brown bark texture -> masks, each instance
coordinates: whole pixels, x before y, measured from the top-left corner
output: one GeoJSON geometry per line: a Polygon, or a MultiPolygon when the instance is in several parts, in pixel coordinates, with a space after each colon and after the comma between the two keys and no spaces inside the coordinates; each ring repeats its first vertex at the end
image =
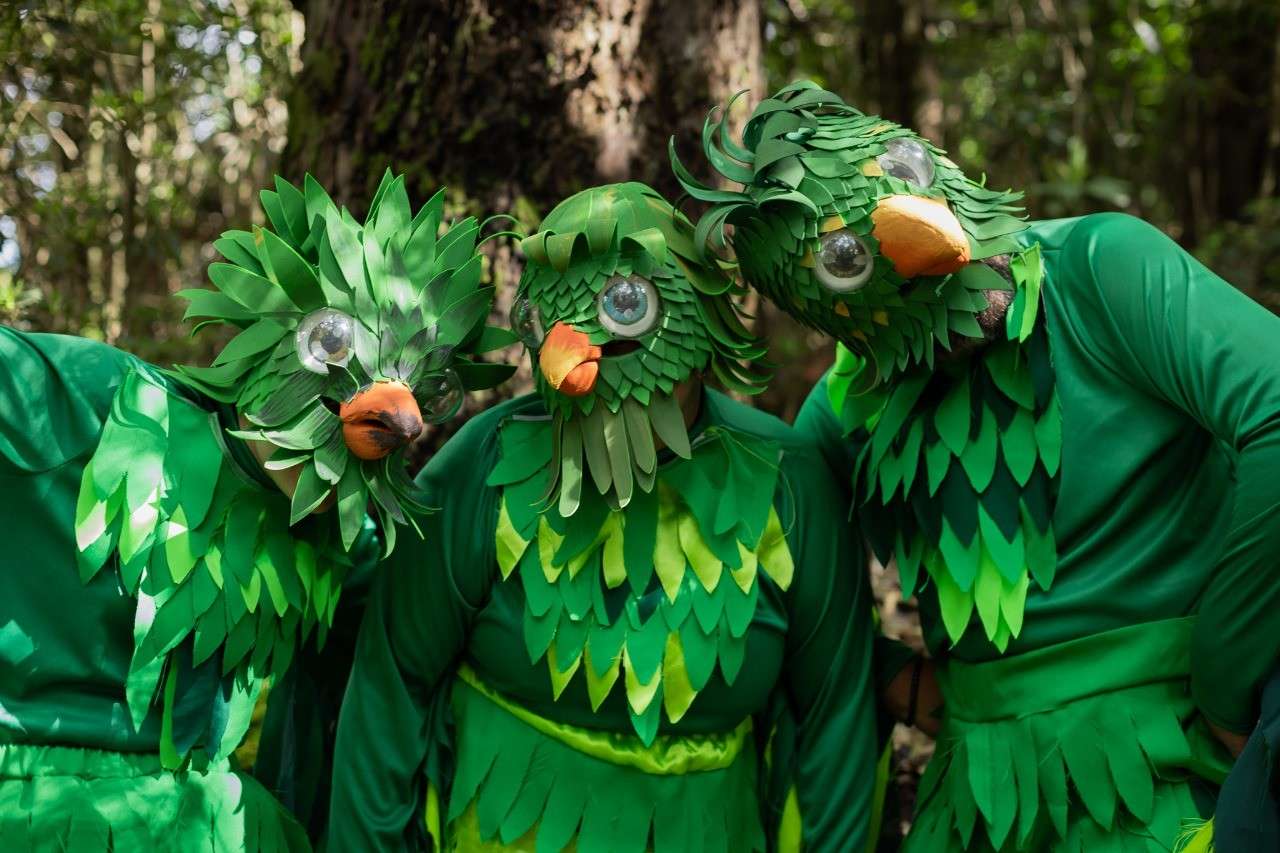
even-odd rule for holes
{"type": "Polygon", "coordinates": [[[759,4],[734,0],[525,0],[462,0],[345,2],[307,0],[303,68],[290,99],[290,133],[282,169],[293,179],[308,169],[355,209],[369,197],[385,167],[408,173],[411,197],[423,199],[443,183],[465,198],[472,213],[518,210],[523,220],[545,214],[556,202],[582,188],[604,182],[639,179],[674,197],[678,190],[666,162],[667,137],[674,131],[683,150],[693,151],[707,108],[741,89],[763,94],[759,4]]]}

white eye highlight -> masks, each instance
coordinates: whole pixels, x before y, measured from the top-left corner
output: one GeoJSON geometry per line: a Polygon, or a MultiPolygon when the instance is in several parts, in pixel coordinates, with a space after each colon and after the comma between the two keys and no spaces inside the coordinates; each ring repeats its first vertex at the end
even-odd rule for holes
{"type": "Polygon", "coordinates": [[[660,315],[660,304],[657,290],[651,282],[639,275],[621,276],[616,275],[608,279],[598,298],[598,317],[604,328],[616,335],[627,338],[636,338],[645,334],[653,328],[660,315]]]}
{"type": "Polygon", "coordinates": [[[844,228],[821,235],[819,249],[816,255],[815,274],[820,283],[830,291],[842,293],[856,291],[867,283],[874,270],[873,254],[863,240],[847,228],[844,228]]]}
{"type": "Polygon", "coordinates": [[[924,145],[917,140],[905,137],[892,139],[885,143],[885,152],[877,158],[877,162],[885,174],[901,179],[921,188],[927,188],[932,184],[934,177],[934,163],[931,155],[924,145]]]}
{"type": "Polygon", "coordinates": [[[315,373],[328,375],[330,367],[341,367],[347,365],[351,357],[354,333],[353,320],[342,312],[329,308],[323,308],[309,313],[300,323],[296,332],[296,342],[297,354],[304,368],[315,373]]]}

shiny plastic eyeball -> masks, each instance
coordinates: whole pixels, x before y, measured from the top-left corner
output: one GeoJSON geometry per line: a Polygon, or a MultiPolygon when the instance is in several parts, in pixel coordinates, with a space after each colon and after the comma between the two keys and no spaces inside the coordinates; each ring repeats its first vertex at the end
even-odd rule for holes
{"type": "Polygon", "coordinates": [[[819,282],[830,291],[844,293],[856,291],[868,282],[874,270],[874,255],[861,238],[848,229],[844,228],[824,234],[820,238],[819,250],[816,256],[815,274],[819,282]]]}
{"type": "Polygon", "coordinates": [[[607,281],[598,298],[598,317],[604,328],[616,335],[628,338],[640,337],[652,329],[660,316],[660,303],[657,291],[652,283],[639,275],[613,276],[607,281]]]}
{"type": "Polygon", "coordinates": [[[347,365],[351,358],[354,330],[352,318],[334,309],[324,308],[312,312],[303,318],[296,331],[296,342],[297,354],[303,367],[310,371],[321,374],[328,374],[330,367],[341,367],[347,365]]]}
{"type": "Polygon", "coordinates": [[[924,145],[918,140],[906,137],[900,137],[885,142],[885,151],[876,160],[885,174],[893,176],[919,187],[930,187],[934,178],[934,163],[931,155],[924,145]]]}
{"type": "Polygon", "coordinates": [[[438,423],[447,420],[457,413],[462,404],[465,394],[460,376],[450,367],[441,373],[426,377],[418,384],[415,394],[423,421],[430,423],[438,423]]]}
{"type": "Polygon", "coordinates": [[[516,298],[512,305],[509,316],[511,328],[529,350],[534,350],[540,347],[545,334],[538,308],[525,295],[516,298]]]}

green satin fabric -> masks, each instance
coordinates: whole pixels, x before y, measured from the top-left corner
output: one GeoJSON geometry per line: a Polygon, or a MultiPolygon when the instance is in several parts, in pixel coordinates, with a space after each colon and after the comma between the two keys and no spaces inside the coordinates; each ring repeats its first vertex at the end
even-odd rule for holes
{"type": "MultiPolygon", "coordinates": [[[[545,763],[539,773],[491,772],[484,761],[492,744],[474,717],[495,708],[477,699],[462,709],[448,707],[457,666],[464,662],[491,690],[563,731],[565,726],[595,732],[608,744],[617,733],[633,734],[624,691],[615,690],[594,710],[583,678],[575,678],[556,699],[545,660],[530,663],[523,636],[525,603],[521,583],[501,581],[495,547],[500,491],[484,481],[499,459],[498,428],[504,419],[546,416],[540,399],[527,397],[506,402],[474,418],[435,456],[418,479],[441,511],[423,521],[424,539],[404,537],[378,576],[364,622],[338,729],[329,842],[332,849],[372,851],[401,849],[422,825],[423,768],[461,820],[469,795],[459,793],[459,770],[495,811],[480,808],[479,819],[491,831],[514,821],[498,804],[546,782],[545,763]]],[[[795,563],[795,578],[786,592],[764,579],[753,619],[747,629],[746,664],[731,685],[717,670],[676,725],[663,718],[657,737],[714,741],[752,717],[758,734],[785,701],[794,715],[784,743],[774,742],[772,767],[795,780],[807,849],[842,850],[865,835],[875,778],[876,750],[870,678],[871,604],[865,571],[842,512],[831,512],[841,496],[821,458],[780,421],[708,391],[700,424],[743,431],[781,443],[783,480],[774,501],[795,563]]],[[[630,814],[595,808],[583,831],[598,844],[603,831],[595,819],[639,825],[663,823],[663,850],[683,850],[684,840],[713,831],[678,792],[694,789],[706,803],[733,798],[734,813],[761,814],[770,838],[781,820],[785,778],[757,788],[739,770],[760,762],[758,737],[744,738],[738,761],[726,769],[652,776],[630,764],[608,765],[534,732],[519,757],[504,748],[501,766],[538,760],[544,749],[567,767],[590,766],[593,788],[627,791],[630,814]]],[[[646,620],[664,594],[656,578],[635,604],[646,620]]],[[[696,766],[672,755],[665,759],[667,769],[696,766]]],[[[566,813],[555,803],[553,827],[563,829],[566,813]]],[[[571,788],[587,777],[575,770],[564,773],[571,788]]],[[[591,849],[632,849],[619,844],[591,849]]]]}
{"type": "MultiPolygon", "coordinates": [[[[1017,238],[1025,245],[1040,243],[1045,269],[1043,300],[1056,388],[1061,402],[1063,443],[1059,492],[1053,517],[1059,560],[1052,588],[1029,590],[1022,633],[1009,645],[1008,654],[1019,654],[1130,625],[1198,614],[1190,648],[1190,680],[1196,706],[1213,721],[1237,731],[1248,731],[1257,718],[1260,687],[1280,661],[1280,371],[1280,320],[1208,270],[1151,225],[1125,215],[1099,214],[1074,219],[1034,222],[1017,238]]],[[[858,442],[842,436],[822,383],[813,391],[796,425],[820,443],[847,483],[858,442]]],[[[983,662],[1000,656],[973,626],[955,647],[949,648],[934,592],[920,595],[920,613],[928,646],[951,662],[983,662]]]]}
{"type": "MultiPolygon", "coordinates": [[[[103,572],[85,585],[77,573],[74,519],[83,466],[96,444],[116,390],[136,360],[98,342],[62,336],[24,333],[0,327],[0,489],[5,509],[0,515],[0,590],[0,742],[73,744],[100,749],[156,753],[159,741],[159,714],[151,715],[136,732],[124,707],[126,677],[133,651],[134,599],[121,590],[114,571],[103,572]]],[[[216,677],[196,699],[198,705],[211,706],[216,677]]]]}
{"type": "Polygon", "coordinates": [[[1185,687],[1195,617],[1141,623],[980,664],[952,661],[938,674],[947,709],[935,756],[921,782],[917,818],[905,848],[908,853],[937,853],[941,851],[1055,853],[1070,851],[1168,851],[1187,820],[1202,817],[1207,792],[1225,776],[1230,759],[1195,710],[1185,687]]]}
{"type": "Polygon", "coordinates": [[[949,717],[973,723],[1000,721],[1053,710],[1089,696],[1145,685],[1185,678],[1190,668],[1190,642],[1194,616],[1135,625],[1081,638],[1030,652],[976,664],[953,661],[938,673],[949,717]]]}
{"type": "Polygon", "coordinates": [[[538,715],[506,699],[483,683],[470,667],[462,666],[457,674],[461,682],[538,732],[593,758],[657,775],[678,775],[727,768],[737,759],[752,728],[752,720],[747,718],[731,731],[716,734],[659,736],[648,748],[631,733],[594,730],[564,724],[538,715]]]}
{"type": "Polygon", "coordinates": [[[308,853],[311,849],[303,830],[270,794],[252,778],[231,769],[227,760],[207,762],[197,758],[187,770],[176,773],[162,769],[159,754],[94,750],[60,746],[0,744],[0,849],[8,853],[117,853],[124,851],[209,851],[213,853],[308,853]]]}
{"type": "MultiPolygon", "coordinates": [[[[125,706],[125,686],[133,653],[136,599],[121,588],[116,571],[107,569],[83,584],[78,573],[74,521],[84,467],[95,448],[121,382],[141,361],[96,341],[59,335],[26,333],[0,327],[0,493],[6,501],[0,520],[0,540],[6,544],[0,556],[0,613],[0,743],[53,743],[134,753],[156,753],[160,742],[160,713],[150,714],[136,731],[125,706]]],[[[206,730],[211,715],[229,713],[217,660],[192,669],[188,645],[178,649],[174,665],[178,676],[173,718],[175,741],[190,743],[206,730]]],[[[174,383],[169,390],[189,398],[195,393],[174,383]]],[[[227,438],[227,445],[248,454],[239,439],[227,438]]]]}

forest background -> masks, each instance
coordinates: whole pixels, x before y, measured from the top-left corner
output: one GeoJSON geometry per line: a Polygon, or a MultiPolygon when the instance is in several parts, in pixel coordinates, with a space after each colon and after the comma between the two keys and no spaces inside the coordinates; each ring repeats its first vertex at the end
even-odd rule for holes
{"type": "MultiPolygon", "coordinates": [[[[99,338],[161,364],[208,356],[220,340],[187,336],[173,291],[203,284],[213,241],[225,229],[263,221],[256,195],[276,171],[296,181],[308,170],[359,215],[386,167],[407,173],[411,198],[420,203],[444,183],[453,215],[512,211],[530,229],[558,200],[581,188],[610,180],[641,179],[677,197],[665,154],[669,134],[688,163],[698,164],[698,132],[709,107],[748,90],[732,117],[741,122],[753,101],[795,78],[810,77],[863,109],[911,126],[940,145],[971,175],[1026,190],[1028,211],[1037,219],[1121,209],[1154,222],[1230,281],[1273,310],[1280,310],[1280,7],[1274,0],[807,0],[250,0],[11,0],[0,4],[0,323],[99,338]]],[[[757,330],[768,336],[779,378],[755,404],[789,420],[831,359],[830,345],[763,305],[751,304],[757,330]]],[[[898,732],[899,807],[905,819],[928,741],[898,732]]],[[[913,608],[896,594],[891,571],[878,573],[879,594],[889,632],[914,638],[913,608]]],[[[496,248],[488,270],[506,304],[520,265],[510,246],[496,248]]],[[[420,458],[460,424],[427,436],[420,458]]],[[[464,416],[493,403],[493,395],[468,400],[464,416]]],[[[528,367],[499,396],[526,390],[528,367]]]]}

